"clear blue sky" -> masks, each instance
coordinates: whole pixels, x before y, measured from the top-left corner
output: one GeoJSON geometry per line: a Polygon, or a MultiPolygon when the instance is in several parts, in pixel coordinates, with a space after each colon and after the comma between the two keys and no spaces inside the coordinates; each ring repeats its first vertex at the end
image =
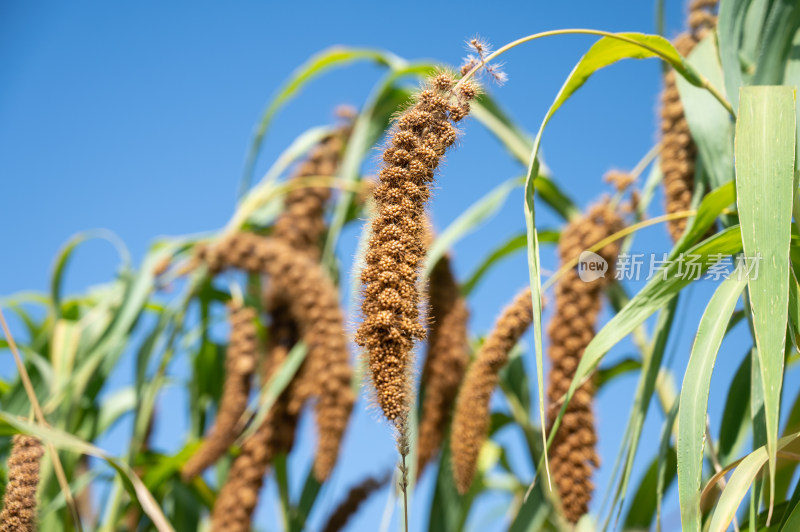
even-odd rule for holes
{"type": "MultiPolygon", "coordinates": [[[[117,232],[139,261],[155,237],[213,230],[226,222],[235,205],[235,194],[252,128],[269,99],[294,68],[317,51],[334,44],[384,48],[409,59],[432,59],[456,65],[465,53],[464,41],[477,34],[498,46],[528,33],[570,27],[655,32],[654,2],[518,2],[510,4],[464,1],[457,4],[434,1],[393,4],[374,2],[238,3],[225,6],[212,2],[79,2],[4,2],[0,7],[0,244],[0,294],[46,289],[54,255],[74,232],[101,227],[117,232]]],[[[544,137],[544,154],[556,180],[583,207],[606,190],[600,178],[610,168],[630,169],[656,141],[660,64],[650,60],[625,62],[600,72],[559,112],[544,137]]],[[[569,36],[540,41],[506,54],[508,84],[490,91],[527,131],[535,131],[558,88],[593,38],[569,36]]],[[[444,227],[471,203],[503,180],[523,171],[477,123],[468,121],[458,149],[447,157],[432,206],[437,227],[444,227]]],[[[332,121],[332,110],[342,102],[359,106],[382,72],[374,65],[362,64],[325,75],[306,89],[277,116],[258,163],[259,172],[303,130],[332,121]]],[[[388,430],[361,400],[347,439],[344,459],[311,522],[317,525],[349,486],[367,472],[379,472],[393,465],[394,453],[388,430]]],[[[636,377],[631,375],[600,395],[597,407],[603,468],[596,477],[598,500],[604,491],[633,394],[636,377]]],[[[473,332],[482,335],[511,296],[527,282],[526,262],[521,254],[497,268],[476,291],[471,300],[473,332]]],[[[499,238],[523,230],[521,193],[517,190],[497,218],[456,246],[456,273],[466,275],[499,238]]],[[[79,291],[112,277],[117,259],[109,245],[93,242],[81,249],[68,272],[66,291],[79,291]]],[[[173,390],[161,402],[171,401],[156,430],[156,444],[166,450],[179,448],[184,438],[185,401],[173,390]]],[[[476,506],[469,530],[501,530],[505,498],[489,497],[476,506]]],[[[373,530],[387,501],[385,492],[367,505],[350,530],[373,530]]],[[[743,354],[735,345],[721,366],[711,400],[720,403],[730,375],[743,354]]],[[[661,420],[656,407],[647,424],[636,476],[652,455],[661,420]]],[[[640,250],[665,252],[669,246],[664,227],[655,227],[639,237],[640,250]]],[[[683,23],[683,1],[667,1],[667,37],[676,35],[683,23]]],[[[269,501],[259,512],[259,522],[265,530],[275,530],[274,485],[267,486],[269,501]]],[[[424,518],[430,478],[424,478],[414,505],[415,527],[424,518]]],[[[689,326],[676,345],[675,367],[682,369],[694,330],[689,326]]],[[[339,252],[346,269],[352,260],[357,230],[345,232],[339,252]]],[[[101,444],[119,453],[129,427],[121,426],[101,444]]],[[[132,365],[125,367],[109,387],[130,383],[132,365]]],[[[702,286],[694,292],[694,306],[703,307],[710,291],[702,286]]],[[[557,224],[555,216],[544,210],[538,222],[543,226],[557,224]]],[[[9,356],[0,359],[3,376],[13,372],[9,356]]],[[[187,378],[181,362],[171,369],[175,379],[187,378]]],[[[544,251],[544,269],[555,267],[551,251],[544,251]]],[[[531,465],[517,455],[520,470],[530,475],[531,465]]],[[[302,472],[309,463],[293,459],[292,468],[302,472]]],[[[513,448],[517,433],[502,436],[513,448]]],[[[623,344],[610,357],[628,354],[623,344]]]]}

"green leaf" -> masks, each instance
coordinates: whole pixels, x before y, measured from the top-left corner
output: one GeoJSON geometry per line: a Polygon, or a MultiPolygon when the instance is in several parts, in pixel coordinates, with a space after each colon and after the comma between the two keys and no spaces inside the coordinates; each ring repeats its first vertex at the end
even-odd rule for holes
{"type": "Polygon", "coordinates": [[[729,386],[719,430],[719,441],[717,452],[720,462],[723,467],[730,463],[738,454],[748,435],[747,429],[750,421],[751,369],[750,349],[743,359],[729,386]]]}
{"type": "Polygon", "coordinates": [[[722,282],[712,297],[700,321],[681,389],[678,422],[677,454],[678,480],[682,528],[686,531],[692,530],[701,531],[700,497],[706,429],[708,398],[712,374],[718,351],[737,302],[746,285],[746,277],[737,271],[722,282]]]}
{"type": "MultiPolygon", "coordinates": [[[[649,530],[656,516],[658,505],[658,486],[662,457],[659,455],[654,458],[643,476],[624,521],[624,530],[649,530]]],[[[676,466],[676,455],[674,450],[668,447],[663,466],[664,471],[672,472],[670,480],[674,479],[674,473],[676,466]]]]}
{"type": "Polygon", "coordinates": [[[422,275],[427,278],[435,265],[454,244],[470,232],[475,230],[484,222],[498,212],[503,205],[510,192],[522,184],[522,178],[512,178],[500,184],[469,207],[460,215],[443,231],[437,237],[429,248],[422,275]]]}
{"type": "Polygon", "coordinates": [[[648,351],[643,354],[642,369],[634,398],[632,410],[627,423],[619,453],[615,461],[609,485],[612,487],[620,464],[625,456],[624,468],[615,492],[608,489],[608,494],[613,494],[613,503],[603,528],[607,528],[613,515],[613,506],[623,507],[627,489],[644,424],[655,389],[675,315],[678,302],[678,298],[673,298],[659,314],[654,328],[653,339],[648,351]]]}
{"type": "MultiPolygon", "coordinates": [[[[462,295],[466,296],[470,295],[477,285],[492,268],[501,261],[526,248],[527,238],[527,234],[523,232],[510,237],[485,257],[483,261],[479,264],[461,285],[461,289],[462,295]]],[[[539,232],[540,241],[553,244],[557,243],[560,236],[560,232],[553,230],[544,229],[539,232]]]]}
{"type": "Polygon", "coordinates": [[[670,445],[671,436],[677,417],[679,406],[679,400],[675,400],[671,409],[666,414],[666,418],[663,425],[660,437],[658,460],[658,481],[656,485],[656,532],[661,532],[661,518],[664,492],[677,475],[677,457],[674,451],[670,445]],[[670,463],[669,457],[675,456],[675,461],[670,463]]]}
{"type": "MultiPolygon", "coordinates": [[[[755,480],[756,476],[763,466],[768,462],[769,456],[766,446],[762,446],[746,456],[736,468],[727,483],[726,487],[723,491],[711,518],[710,524],[708,528],[709,532],[724,532],[730,524],[739,505],[755,480]]],[[[777,440],[776,449],[781,450],[789,446],[796,441],[800,433],[795,433],[777,440]]]]}
{"type": "MultiPolygon", "coordinates": [[[[720,57],[724,73],[726,90],[728,95],[737,94],[743,83],[742,69],[740,62],[740,47],[745,20],[750,2],[741,0],[721,0],[719,8],[718,21],[718,33],[720,53],[720,57]]],[[[738,102],[735,98],[731,103],[736,111],[738,108],[738,102]]]]}
{"type": "Polygon", "coordinates": [[[596,385],[598,390],[618,377],[635,371],[642,368],[642,363],[638,358],[628,357],[624,359],[610,366],[611,367],[600,368],[597,373],[596,385]]]}
{"type": "Polygon", "coordinates": [[[787,61],[792,51],[792,41],[800,24],[800,5],[794,0],[773,0],[770,4],[761,35],[760,47],[758,51],[756,69],[753,79],[753,84],[760,85],[773,85],[782,83],[787,61]]]}
{"type": "Polygon", "coordinates": [[[745,87],[741,90],[738,120],[736,126],[736,171],[737,201],[745,258],[759,268],[748,280],[750,303],[764,396],[764,409],[771,485],[774,489],[774,479],[780,402],[789,293],[789,256],[795,149],[795,89],[788,87],[745,87]]]}
{"type": "MultiPolygon", "coordinates": [[[[708,91],[691,85],[684,79],[678,76],[677,83],[686,118],[699,153],[703,168],[708,173],[711,188],[716,188],[732,180],[734,176],[733,161],[733,148],[734,126],[729,113],[714,98],[708,91]]],[[[718,52],[714,35],[712,32],[696,46],[688,58],[688,62],[716,86],[722,86],[724,82],[723,74],[718,61],[718,52]]]]}
{"type": "Polygon", "coordinates": [[[240,198],[250,186],[250,182],[257,157],[268,129],[276,113],[309,82],[327,70],[332,68],[346,65],[356,61],[370,60],[392,68],[400,68],[406,62],[400,58],[390,53],[373,49],[363,49],[334,46],[315,55],[297,69],[293,73],[277,94],[265,111],[257,127],[247,155],[242,178],[239,189],[240,198]]]}
{"type": "Polygon", "coordinates": [[[51,287],[50,291],[53,312],[58,318],[61,314],[62,293],[61,295],[64,274],[67,266],[74,252],[78,246],[87,241],[94,239],[104,240],[112,244],[118,253],[122,264],[125,270],[129,269],[130,265],[130,254],[127,248],[120,238],[113,232],[103,229],[86,231],[73,235],[62,248],[57,256],[53,272],[51,278],[51,287]]]}
{"type": "Polygon", "coordinates": [[[487,94],[481,94],[471,103],[470,116],[478,121],[500,140],[514,158],[523,164],[527,163],[528,157],[532,148],[532,140],[521,131],[487,94]]]}

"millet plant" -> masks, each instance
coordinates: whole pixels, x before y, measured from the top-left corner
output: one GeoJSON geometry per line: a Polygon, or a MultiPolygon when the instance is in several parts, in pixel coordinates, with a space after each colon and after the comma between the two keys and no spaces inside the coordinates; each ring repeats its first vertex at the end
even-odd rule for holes
{"type": "Polygon", "coordinates": [[[0,531],[309,531],[312,515],[326,532],[342,530],[367,499],[384,497],[387,511],[369,530],[408,530],[411,521],[437,532],[463,531],[487,494],[501,491],[509,502],[498,522],[506,530],[661,530],[667,511],[680,515],[664,527],[691,531],[800,530],[800,389],[783,378],[800,357],[800,213],[796,87],[800,82],[800,4],[787,0],[692,0],[683,32],[678,37],[581,29],[552,30],[523,37],[493,50],[479,38],[469,39],[470,55],[459,65],[412,62],[380,50],[335,47],[321,52],[299,67],[266,109],[253,137],[242,180],[242,196],[227,225],[210,234],[159,239],[136,268],[125,259],[117,277],[83,294],[63,295],[60,288],[67,263],[82,241],[103,237],[127,255],[117,237],[103,232],[79,234],[58,253],[50,294],[23,293],[0,298],[1,347],[16,361],[17,377],[0,383],[1,487],[0,531]],[[567,182],[539,156],[547,124],[595,72],[627,59],[660,61],[664,68],[655,145],[630,171],[609,170],[590,205],[575,205],[567,182]],[[387,71],[359,109],[339,109],[334,125],[307,130],[286,148],[259,182],[252,182],[255,164],[275,113],[325,70],[357,61],[375,62],[387,71]],[[511,49],[574,35],[597,37],[562,84],[533,136],[492,100],[506,78],[498,60],[511,49]],[[446,157],[473,128],[485,128],[523,169],[523,176],[498,184],[446,227],[433,229],[430,204],[446,157]],[[360,394],[396,442],[397,467],[380,467],[349,485],[332,482],[350,438],[348,427],[360,394]],[[165,454],[150,443],[158,396],[170,382],[169,364],[182,356],[187,362],[188,432],[179,451],[165,454]],[[470,328],[473,291],[499,263],[524,249],[529,270],[489,331],[470,328]],[[454,245],[499,211],[514,188],[525,200],[515,208],[525,229],[475,243],[486,255],[469,276],[459,279],[454,245]],[[617,455],[599,460],[595,397],[623,374],[636,382],[633,394],[616,415],[626,420],[617,455]],[[633,289],[623,276],[636,233],[658,224],[671,239],[661,270],[633,289]],[[747,332],[747,344],[726,355],[738,365],[719,419],[709,416],[709,384],[725,339],[737,325],[747,332]],[[685,320],[688,286],[727,262],[733,268],[716,283],[695,324],[685,320]],[[95,443],[128,413],[133,417],[133,433],[123,456],[111,456],[95,443]],[[107,380],[127,350],[136,354],[135,386],[109,391],[107,380]],[[675,369],[668,347],[680,328],[694,335],[685,366],[675,369]],[[519,469],[498,435],[512,426],[534,474],[519,469]],[[337,252],[347,226],[359,227],[358,254],[350,265],[337,252]],[[314,445],[298,447],[300,419],[313,412],[314,445]],[[313,448],[307,472],[289,468],[286,456],[313,448]],[[661,425],[656,445],[642,444],[647,416],[661,425]],[[537,210],[548,209],[562,220],[559,229],[537,225],[537,210]],[[540,248],[548,246],[558,259],[553,272],[541,268],[540,248]],[[259,504],[279,507],[272,523],[254,518],[259,504]],[[635,352],[622,360],[605,356],[624,340],[635,352]],[[420,502],[415,487],[427,475],[432,485],[429,501],[420,502]],[[277,500],[267,501],[262,486],[272,476],[277,500]],[[598,467],[609,468],[608,485],[595,486],[598,467]],[[5,319],[12,315],[23,331],[14,338],[5,319]],[[663,186],[663,210],[651,201],[663,186]],[[644,462],[644,474],[634,476],[634,464],[644,462]]]}

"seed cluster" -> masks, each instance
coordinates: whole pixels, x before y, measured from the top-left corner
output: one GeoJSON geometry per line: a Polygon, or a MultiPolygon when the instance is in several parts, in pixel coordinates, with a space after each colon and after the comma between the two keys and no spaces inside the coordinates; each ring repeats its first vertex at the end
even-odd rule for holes
{"type": "Polygon", "coordinates": [[[463,494],[469,490],[475,474],[479,451],[487,437],[490,421],[490,403],[491,395],[498,382],[499,372],[508,360],[508,354],[531,324],[533,317],[531,289],[527,288],[520,292],[503,312],[481,348],[477,358],[469,368],[458,396],[452,426],[451,446],[453,473],[456,486],[459,492],[463,494]]]}
{"type": "MultiPolygon", "coordinates": [[[[665,192],[665,209],[668,214],[690,209],[694,186],[695,163],[697,155],[697,149],[693,141],[678,90],[675,70],[670,70],[665,76],[665,85],[661,100],[661,126],[662,140],[661,167],[665,192]]],[[[683,56],[687,56],[695,46],[716,23],[716,18],[713,13],[718,0],[694,0],[690,6],[689,21],[689,31],[681,34],[674,41],[675,46],[683,56]]],[[[687,218],[679,218],[668,222],[667,226],[673,241],[677,241],[686,229],[687,218]]]]}
{"type": "Polygon", "coordinates": [[[383,151],[383,165],[379,173],[380,183],[374,193],[377,213],[371,227],[372,231],[361,279],[364,286],[362,307],[363,319],[355,339],[368,352],[370,373],[377,401],[387,419],[396,422],[407,413],[411,396],[410,371],[412,366],[411,353],[415,341],[425,338],[425,330],[420,321],[418,271],[426,253],[424,239],[426,230],[425,207],[430,195],[430,187],[441,158],[456,139],[457,132],[452,123],[463,119],[469,111],[469,102],[475,95],[475,86],[468,82],[462,84],[454,95],[454,80],[448,74],[438,74],[417,96],[414,105],[398,118],[389,146],[383,151]]]}
{"type": "Polygon", "coordinates": [[[453,275],[448,257],[443,257],[434,267],[430,275],[429,298],[431,325],[429,331],[428,346],[421,387],[424,391],[418,441],[418,469],[420,473],[432,458],[441,445],[459,387],[464,376],[469,357],[468,348],[468,325],[469,313],[465,299],[461,295],[459,287],[453,275]]]}
{"type": "MultiPolygon", "coordinates": [[[[299,253],[305,254],[315,261],[319,261],[321,241],[325,231],[324,211],[331,194],[330,187],[303,187],[290,190],[284,200],[284,210],[275,222],[272,237],[281,240],[299,253]]],[[[294,439],[294,432],[303,404],[308,397],[316,377],[307,371],[307,365],[303,364],[294,378],[273,405],[274,414],[265,419],[264,423],[278,423],[270,431],[264,431],[276,440],[268,443],[276,448],[276,452],[290,452],[294,439]]],[[[276,359],[283,360],[300,338],[299,328],[292,318],[287,294],[278,283],[273,282],[267,288],[264,299],[270,322],[266,362],[273,366],[276,359]]],[[[321,141],[311,152],[309,158],[300,165],[291,180],[298,181],[310,176],[332,176],[336,174],[344,145],[351,131],[351,126],[349,122],[321,141]]],[[[267,372],[263,370],[262,375],[264,383],[268,378],[267,372]]]]}
{"type": "MultiPolygon", "coordinates": [[[[275,222],[272,236],[283,240],[296,250],[307,253],[315,258],[319,259],[320,242],[326,230],[324,215],[325,206],[331,195],[331,189],[327,187],[306,186],[292,189],[287,193],[284,202],[284,210],[275,222]]],[[[307,160],[300,164],[291,181],[299,181],[304,178],[336,175],[345,141],[350,132],[350,126],[347,125],[322,140],[311,152],[307,160]]]]}
{"type": "Polygon", "coordinates": [[[297,383],[296,405],[288,404],[289,411],[297,409],[307,398],[316,397],[316,416],[319,433],[319,440],[314,469],[317,479],[324,480],[333,468],[355,398],[350,386],[352,371],[336,287],[320,265],[305,255],[296,252],[283,241],[248,233],[237,233],[225,239],[213,248],[200,248],[198,258],[207,263],[211,271],[218,271],[226,267],[235,267],[256,273],[264,273],[288,295],[290,315],[297,325],[308,350],[305,362],[305,370],[310,377],[297,383]]]}
{"type": "Polygon", "coordinates": [[[345,498],[330,516],[322,532],[338,532],[344,528],[351,517],[356,514],[361,504],[369,498],[374,492],[378,490],[386,484],[386,479],[381,479],[368,477],[350,490],[345,498]]]}
{"type": "MultiPolygon", "coordinates": [[[[265,420],[254,433],[243,442],[241,452],[233,461],[225,483],[219,493],[213,508],[211,518],[211,531],[216,532],[250,532],[252,517],[256,507],[265,475],[270,464],[277,454],[291,447],[293,442],[296,417],[287,413],[287,402],[278,401],[268,413],[265,420]],[[291,425],[287,426],[281,422],[288,419],[291,425]]],[[[272,358],[265,369],[266,377],[270,378],[285,360],[288,351],[273,350],[272,358]]]]}
{"type": "Polygon", "coordinates": [[[200,473],[225,453],[237,437],[240,419],[246,409],[250,390],[250,381],[257,365],[258,347],[257,331],[255,326],[256,312],[253,308],[232,304],[229,319],[231,328],[226,356],[226,375],[216,420],[214,425],[195,454],[187,461],[182,470],[183,479],[190,479],[200,473]]]}
{"type": "Polygon", "coordinates": [[[25,435],[19,434],[14,436],[11,452],[8,461],[8,483],[6,487],[2,512],[0,512],[0,532],[35,532],[37,528],[37,510],[36,493],[39,481],[40,461],[43,454],[42,444],[35,438],[25,435]]]}
{"type": "MultiPolygon", "coordinates": [[[[615,241],[597,252],[610,266],[605,276],[590,282],[581,281],[575,268],[569,270],[559,280],[555,288],[555,313],[549,325],[550,346],[548,352],[551,363],[547,393],[549,405],[548,418],[551,426],[560,409],[563,396],[567,392],[584,351],[595,334],[594,329],[600,309],[602,289],[613,275],[613,269],[620,245],[615,241]]],[[[586,512],[593,489],[591,479],[593,467],[600,466],[595,446],[597,440],[592,409],[594,386],[589,380],[576,391],[568,406],[550,450],[550,465],[553,478],[558,486],[565,515],[574,524],[586,512]]],[[[562,264],[574,260],[581,253],[622,228],[622,222],[618,215],[610,209],[607,202],[602,202],[590,208],[585,215],[570,222],[562,233],[559,244],[559,254],[562,264]]]]}

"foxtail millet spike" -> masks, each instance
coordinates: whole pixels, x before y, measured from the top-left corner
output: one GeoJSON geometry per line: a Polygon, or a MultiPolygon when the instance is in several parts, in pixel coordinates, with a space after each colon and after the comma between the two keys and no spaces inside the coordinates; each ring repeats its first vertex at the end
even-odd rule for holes
{"type": "Polygon", "coordinates": [[[339,532],[345,527],[350,518],[356,514],[360,506],[375,492],[382,488],[387,483],[389,476],[381,478],[369,477],[352,487],[345,498],[332,513],[329,517],[325,526],[322,532],[339,532]]]}
{"type": "Polygon", "coordinates": [[[490,403],[491,395],[499,380],[499,372],[508,360],[508,354],[529,327],[533,319],[532,298],[530,288],[525,288],[516,295],[512,303],[505,308],[480,350],[474,362],[470,365],[458,395],[452,425],[450,443],[452,454],[453,475],[458,492],[464,494],[469,490],[475,474],[479,452],[487,436],[490,422],[490,403]]]}
{"type": "Polygon", "coordinates": [[[37,528],[37,504],[36,493],[39,481],[40,461],[43,454],[43,446],[38,439],[22,434],[18,434],[13,437],[13,442],[8,462],[8,481],[4,497],[3,509],[0,513],[0,532],[35,532],[37,528]]]}
{"type": "Polygon", "coordinates": [[[257,365],[258,349],[258,338],[255,324],[256,314],[254,308],[231,304],[229,308],[230,333],[226,356],[226,372],[221,399],[214,425],[203,441],[202,445],[184,465],[181,472],[185,480],[193,478],[221,457],[234,442],[238,434],[240,419],[246,409],[250,391],[250,382],[257,365]]]}
{"type": "Polygon", "coordinates": [[[337,289],[323,268],[305,254],[295,252],[291,247],[281,240],[248,233],[237,233],[224,239],[214,247],[201,247],[198,251],[198,259],[206,262],[212,271],[234,267],[266,275],[287,294],[290,313],[308,349],[304,365],[313,379],[305,379],[297,383],[297,404],[301,405],[308,398],[316,397],[315,407],[319,438],[314,467],[315,477],[321,481],[326,479],[335,464],[339,449],[356,397],[350,386],[352,370],[337,289]]]}
{"type": "MultiPolygon", "coordinates": [[[[588,282],[581,280],[575,267],[569,270],[558,280],[555,289],[555,312],[548,328],[550,343],[548,351],[551,367],[548,377],[548,424],[552,425],[561,407],[561,398],[567,393],[584,350],[594,336],[596,323],[601,304],[602,290],[614,275],[614,267],[619,249],[619,241],[608,244],[597,252],[610,266],[604,277],[588,282]]],[[[576,391],[569,404],[550,449],[550,468],[553,480],[558,488],[565,516],[571,523],[576,523],[581,516],[586,513],[593,489],[591,479],[593,468],[600,465],[595,446],[597,440],[592,407],[594,387],[592,381],[588,381],[576,391]]],[[[562,264],[576,259],[580,253],[623,228],[622,220],[609,206],[607,202],[602,202],[590,208],[586,214],[571,221],[561,234],[558,250],[562,264]]]]}
{"type": "Polygon", "coordinates": [[[420,386],[424,391],[418,441],[418,473],[419,475],[441,446],[461,382],[464,376],[469,358],[468,331],[469,310],[451,269],[449,257],[445,256],[437,262],[430,275],[428,292],[431,324],[429,328],[427,353],[420,386]]]}
{"type": "MultiPolygon", "coordinates": [[[[697,153],[697,149],[693,141],[678,90],[675,71],[671,69],[665,76],[663,92],[661,98],[661,128],[662,143],[660,163],[665,191],[665,209],[668,214],[690,210],[695,186],[694,182],[697,153]]],[[[713,13],[716,6],[716,0],[696,0],[691,4],[688,22],[690,31],[680,34],[674,41],[674,45],[683,56],[688,56],[696,45],[716,24],[716,18],[713,13]]],[[[673,241],[677,242],[684,233],[687,223],[687,217],[667,221],[668,230],[673,241]]]]}
{"type": "MultiPolygon", "coordinates": [[[[289,390],[285,390],[275,403],[258,429],[243,442],[241,453],[234,459],[225,482],[218,495],[212,510],[211,532],[250,532],[252,517],[258,502],[265,475],[271,462],[278,454],[291,448],[294,437],[297,416],[288,412],[288,404],[285,398],[289,390]]],[[[288,349],[277,349],[271,350],[272,358],[264,365],[264,382],[268,381],[286,360],[288,349]]]]}
{"type": "Polygon", "coordinates": [[[420,321],[419,269],[426,254],[425,238],[426,228],[425,208],[430,195],[430,187],[441,158],[456,139],[456,130],[453,124],[466,116],[470,100],[475,96],[476,87],[469,82],[462,83],[454,94],[454,80],[450,75],[442,73],[431,79],[416,97],[414,105],[398,118],[390,141],[383,153],[383,165],[379,173],[380,183],[374,193],[377,214],[373,221],[361,279],[363,287],[362,313],[363,319],[356,334],[356,342],[365,349],[369,362],[369,371],[377,402],[386,418],[393,422],[405,415],[410,407],[411,393],[410,375],[413,364],[411,353],[416,340],[425,339],[425,330],[420,321]]]}
{"type": "MultiPolygon", "coordinates": [[[[315,259],[319,259],[320,251],[320,244],[326,228],[324,217],[325,206],[331,195],[331,187],[305,186],[290,190],[284,198],[284,210],[275,221],[272,237],[286,241],[285,242],[298,251],[307,253],[315,259]]],[[[338,170],[343,149],[352,128],[351,123],[347,123],[325,138],[311,150],[308,159],[299,165],[290,181],[299,181],[306,177],[335,176],[338,170]]]]}
{"type": "MultiPolygon", "coordinates": [[[[321,244],[326,227],[324,216],[325,207],[331,195],[330,187],[299,187],[289,191],[284,200],[284,209],[274,224],[272,237],[283,241],[298,252],[306,254],[315,261],[319,260],[321,244]]],[[[293,442],[293,434],[303,404],[308,397],[308,393],[297,393],[304,390],[314,389],[307,382],[315,383],[317,377],[309,372],[306,364],[302,364],[286,389],[273,405],[276,415],[268,417],[264,422],[280,423],[280,427],[268,432],[280,441],[274,442],[282,452],[290,452],[293,442]]],[[[271,364],[275,359],[284,359],[289,350],[295,346],[299,339],[299,328],[291,317],[286,292],[275,282],[268,284],[264,297],[264,305],[270,318],[266,362],[271,364]]],[[[336,113],[347,121],[312,149],[307,160],[299,165],[291,180],[296,181],[312,176],[333,176],[337,173],[342,153],[352,129],[352,112],[346,109],[336,113]]]]}

